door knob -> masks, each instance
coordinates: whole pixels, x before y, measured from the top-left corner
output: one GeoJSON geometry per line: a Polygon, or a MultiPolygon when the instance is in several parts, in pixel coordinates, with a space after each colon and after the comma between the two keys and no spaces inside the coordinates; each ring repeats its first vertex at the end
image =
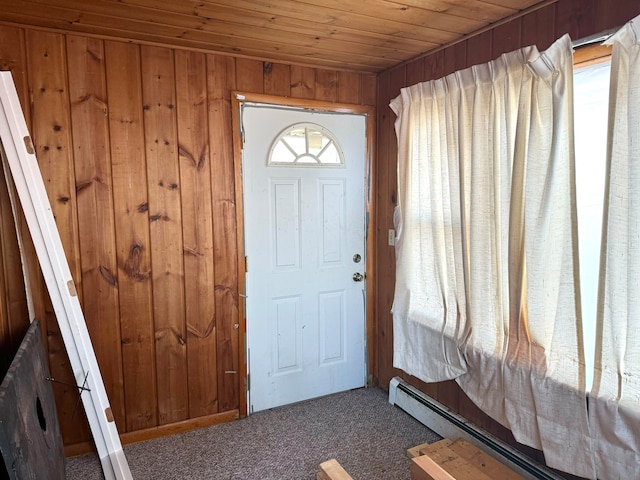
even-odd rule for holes
{"type": "Polygon", "coordinates": [[[364,280],[364,276],[361,273],[357,272],[353,274],[353,281],[358,282],[360,282],[364,280]]]}

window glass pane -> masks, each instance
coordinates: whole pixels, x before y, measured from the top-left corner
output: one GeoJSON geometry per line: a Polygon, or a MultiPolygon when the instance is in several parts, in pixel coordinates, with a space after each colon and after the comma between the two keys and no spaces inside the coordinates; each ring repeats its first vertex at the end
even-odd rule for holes
{"type": "Polygon", "coordinates": [[[320,162],[328,164],[340,164],[340,156],[335,144],[331,143],[326,149],[320,156],[320,162]]]}
{"type": "Polygon", "coordinates": [[[296,157],[286,145],[282,141],[278,141],[273,150],[271,154],[270,162],[274,163],[293,163],[296,157]]]}
{"type": "Polygon", "coordinates": [[[329,131],[318,125],[307,123],[292,125],[279,134],[272,145],[267,165],[293,165],[339,167],[344,166],[344,157],[336,138],[329,131]]]}
{"type": "Polygon", "coordinates": [[[318,163],[315,156],[305,155],[301,155],[303,156],[298,157],[298,163],[314,164],[318,163]]]}
{"type": "Polygon", "coordinates": [[[576,153],[576,188],[579,246],[581,295],[584,332],[587,390],[592,386],[596,336],[596,317],[601,235],[605,183],[610,61],[578,69],[574,73],[575,147],[576,153]]]}

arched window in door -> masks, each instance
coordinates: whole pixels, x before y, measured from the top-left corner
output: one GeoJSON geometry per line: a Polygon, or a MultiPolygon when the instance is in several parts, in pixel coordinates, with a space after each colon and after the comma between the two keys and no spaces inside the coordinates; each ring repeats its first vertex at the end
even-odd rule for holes
{"type": "Polygon", "coordinates": [[[335,136],[328,130],[319,125],[311,123],[298,123],[288,127],[277,136],[270,149],[268,160],[268,166],[288,166],[333,167],[344,167],[345,163],[343,152],[335,136]]]}

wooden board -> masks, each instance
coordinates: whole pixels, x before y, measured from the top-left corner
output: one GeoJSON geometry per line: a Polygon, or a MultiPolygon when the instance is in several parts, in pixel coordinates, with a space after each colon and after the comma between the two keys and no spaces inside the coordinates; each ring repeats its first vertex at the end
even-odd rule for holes
{"type": "MultiPolygon", "coordinates": [[[[493,476],[493,471],[488,472],[481,462],[471,462],[457,452],[453,445],[458,441],[454,442],[448,439],[425,446],[419,451],[422,455],[412,458],[411,470],[412,480],[442,480],[450,478],[457,480],[489,480],[497,478],[501,480],[507,480],[515,477],[503,476],[493,476]]],[[[469,456],[476,459],[475,453],[482,454],[477,448],[465,442],[462,450],[469,456]]]]}
{"type": "Polygon", "coordinates": [[[218,412],[217,359],[217,341],[216,308],[213,288],[215,276],[213,231],[211,160],[209,138],[206,55],[200,53],[175,51],[176,71],[179,156],[183,220],[184,261],[185,269],[184,285],[185,289],[188,383],[188,401],[190,416],[195,417],[218,412]]]}
{"type": "MultiPolygon", "coordinates": [[[[77,73],[69,77],[69,91],[73,141],[79,232],[79,243],[82,272],[82,289],[91,300],[83,306],[89,332],[93,339],[101,339],[94,342],[96,355],[100,363],[105,381],[117,402],[122,397],[119,386],[123,384],[123,372],[119,366],[121,355],[119,310],[119,302],[113,208],[111,166],[108,119],[105,113],[107,109],[104,46],[101,40],[78,37],[69,37],[66,44],[68,68],[77,73]]],[[[77,391],[56,384],[54,391],[60,390],[66,402],[72,402],[63,419],[69,424],[66,429],[79,430],[78,441],[89,437],[88,428],[76,418],[77,391]],[[83,428],[78,428],[78,422],[83,428]]]]}
{"type": "MultiPolygon", "coordinates": [[[[113,399],[113,409],[117,424],[124,432],[127,424],[125,417],[126,402],[131,409],[130,415],[152,416],[150,405],[138,392],[154,392],[154,336],[151,315],[151,293],[149,220],[143,128],[139,47],[121,42],[105,42],[105,57],[112,175],[119,298],[122,359],[117,358],[118,348],[111,342],[101,342],[103,350],[109,356],[100,358],[102,368],[110,370],[105,373],[105,382],[109,396],[113,399]],[[121,378],[115,370],[122,367],[126,373],[121,378]]],[[[98,328],[116,329],[117,319],[109,319],[98,328]]],[[[132,421],[130,425],[134,426],[138,422],[132,421]]]]}
{"type": "Polygon", "coordinates": [[[10,479],[65,479],[64,453],[51,384],[48,380],[49,372],[39,324],[37,320],[31,324],[17,353],[0,387],[0,449],[10,479]]]}
{"type": "MultiPolygon", "coordinates": [[[[231,93],[236,83],[236,72],[233,60],[225,57],[208,56],[207,67],[211,169],[214,260],[215,269],[214,278],[214,292],[216,319],[216,339],[218,395],[218,408],[221,412],[240,408],[241,385],[240,352],[244,352],[244,346],[240,347],[241,335],[239,315],[238,282],[238,267],[236,262],[231,261],[237,254],[238,235],[242,238],[237,222],[236,190],[234,183],[228,180],[235,177],[233,146],[224,139],[232,138],[231,93]]],[[[275,82],[283,85],[288,84],[288,68],[270,72],[272,76],[282,71],[287,82],[275,82]]]]}
{"type": "Polygon", "coordinates": [[[338,462],[336,459],[331,459],[320,464],[320,469],[317,474],[317,480],[352,480],[352,478],[344,469],[338,462]]]}
{"type": "Polygon", "coordinates": [[[149,395],[147,401],[157,403],[157,407],[149,410],[152,415],[146,428],[187,418],[187,368],[186,347],[176,335],[185,340],[185,316],[182,217],[178,155],[174,53],[170,49],[144,46],[141,51],[144,132],[147,178],[151,259],[151,277],[153,288],[153,326],[155,338],[155,386],[157,390],[157,402],[149,395]]]}

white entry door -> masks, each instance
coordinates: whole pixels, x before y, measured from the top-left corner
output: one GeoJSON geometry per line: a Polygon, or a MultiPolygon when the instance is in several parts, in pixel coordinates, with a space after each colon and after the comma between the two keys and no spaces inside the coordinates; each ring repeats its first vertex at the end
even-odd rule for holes
{"type": "Polygon", "coordinates": [[[279,108],[273,106],[244,104],[242,116],[244,135],[243,169],[245,246],[247,256],[246,305],[249,380],[248,409],[253,412],[363,386],[366,380],[365,363],[365,174],[365,117],[360,115],[325,113],[279,108]]]}

